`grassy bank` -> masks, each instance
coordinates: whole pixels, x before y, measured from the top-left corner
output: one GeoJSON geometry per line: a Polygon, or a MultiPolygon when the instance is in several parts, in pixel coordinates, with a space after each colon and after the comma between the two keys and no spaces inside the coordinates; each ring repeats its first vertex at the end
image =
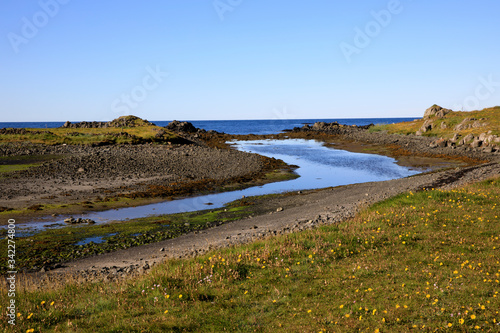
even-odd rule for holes
{"type": "MultiPolygon", "coordinates": [[[[500,264],[499,260],[500,236],[499,212],[500,178],[452,191],[431,190],[417,193],[407,193],[378,204],[364,211],[351,221],[310,231],[278,237],[235,248],[221,250],[190,260],[171,261],[154,269],[149,275],[122,282],[105,284],[69,285],[62,289],[22,292],[17,293],[18,316],[17,321],[19,331],[33,330],[134,332],[149,331],[202,331],[206,332],[239,331],[343,332],[350,331],[381,332],[420,331],[498,331],[500,318],[500,264]]],[[[1,326],[8,327],[5,309],[8,299],[5,292],[0,298],[2,307],[1,326]]]]}
{"type": "MultiPolygon", "coordinates": [[[[433,128],[422,134],[423,136],[438,137],[449,139],[453,137],[455,133],[459,133],[462,137],[471,134],[477,137],[482,133],[488,133],[490,130],[493,135],[500,135],[500,106],[488,108],[482,110],[467,112],[451,112],[447,114],[442,118],[431,117],[429,120],[433,122],[433,128]],[[458,124],[466,125],[461,129],[455,129],[458,124]]],[[[427,119],[421,119],[411,122],[405,122],[383,125],[378,125],[369,129],[373,132],[382,131],[386,131],[391,134],[404,134],[402,135],[414,134],[419,130],[427,119]]]]}

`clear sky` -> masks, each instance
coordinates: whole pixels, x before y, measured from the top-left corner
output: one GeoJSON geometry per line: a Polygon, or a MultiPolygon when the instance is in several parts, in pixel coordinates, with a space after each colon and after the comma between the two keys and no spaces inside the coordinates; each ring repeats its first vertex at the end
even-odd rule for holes
{"type": "Polygon", "coordinates": [[[447,108],[468,110],[500,105],[500,28],[498,18],[500,4],[498,0],[455,1],[447,0],[386,0],[356,1],[324,0],[302,1],[278,0],[167,0],[160,1],[98,0],[2,0],[0,6],[0,78],[1,122],[20,121],[110,120],[122,115],[131,114],[150,120],[171,120],[399,117],[422,116],[425,109],[435,103],[447,108]]]}

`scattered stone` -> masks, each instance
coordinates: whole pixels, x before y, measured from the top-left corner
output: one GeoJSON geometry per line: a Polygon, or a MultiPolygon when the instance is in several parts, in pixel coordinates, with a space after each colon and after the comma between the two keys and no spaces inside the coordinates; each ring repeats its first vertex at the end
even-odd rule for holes
{"type": "Polygon", "coordinates": [[[89,224],[93,224],[97,223],[93,220],[91,219],[85,219],[81,218],[75,219],[72,217],[70,218],[68,218],[64,219],[64,222],[70,224],[80,224],[85,223],[89,224]]]}

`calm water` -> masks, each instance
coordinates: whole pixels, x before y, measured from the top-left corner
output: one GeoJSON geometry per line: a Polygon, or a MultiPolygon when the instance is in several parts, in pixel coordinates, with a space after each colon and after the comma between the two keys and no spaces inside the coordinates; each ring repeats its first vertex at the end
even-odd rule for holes
{"type": "MultiPolygon", "coordinates": [[[[412,121],[417,118],[360,118],[358,119],[293,119],[249,120],[230,120],[208,121],[191,121],[195,127],[201,128],[207,130],[213,130],[230,134],[273,134],[282,132],[284,130],[302,126],[305,124],[312,124],[319,121],[330,122],[336,121],[345,125],[353,125],[384,124],[394,123],[408,121],[412,121]]],[[[0,128],[54,128],[63,126],[64,122],[0,122],[0,128]]],[[[151,121],[159,126],[166,126],[171,121],[151,121]]]]}
{"type": "MultiPolygon", "coordinates": [[[[319,141],[298,139],[291,139],[287,140],[264,140],[235,142],[235,147],[242,151],[250,152],[281,159],[287,163],[299,166],[296,172],[300,177],[292,180],[268,184],[243,190],[188,198],[137,207],[125,208],[87,214],[83,217],[92,219],[99,223],[103,223],[113,220],[124,220],[155,215],[194,211],[211,208],[218,208],[229,202],[245,196],[260,195],[351,184],[374,181],[380,181],[405,177],[422,172],[397,165],[394,159],[388,157],[370,154],[354,153],[323,146],[319,141]]],[[[57,217],[57,221],[51,218],[42,222],[36,222],[28,224],[34,228],[39,229],[48,224],[57,223],[63,225],[64,217],[57,217]]]]}

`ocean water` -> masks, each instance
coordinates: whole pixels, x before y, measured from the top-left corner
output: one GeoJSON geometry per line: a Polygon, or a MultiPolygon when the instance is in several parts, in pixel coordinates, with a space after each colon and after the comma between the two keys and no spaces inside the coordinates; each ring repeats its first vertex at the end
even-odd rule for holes
{"type": "MultiPolygon", "coordinates": [[[[361,126],[371,124],[388,124],[401,122],[412,121],[417,118],[355,118],[351,119],[278,119],[256,120],[240,120],[190,121],[195,127],[207,130],[214,130],[218,132],[223,132],[229,134],[274,134],[282,132],[287,129],[292,129],[295,127],[300,127],[306,124],[312,124],[319,121],[330,122],[336,121],[345,125],[356,125],[361,126]]],[[[56,128],[62,126],[65,122],[0,122],[0,128],[56,128]]],[[[150,121],[159,126],[166,126],[171,121],[150,121]]]]}

